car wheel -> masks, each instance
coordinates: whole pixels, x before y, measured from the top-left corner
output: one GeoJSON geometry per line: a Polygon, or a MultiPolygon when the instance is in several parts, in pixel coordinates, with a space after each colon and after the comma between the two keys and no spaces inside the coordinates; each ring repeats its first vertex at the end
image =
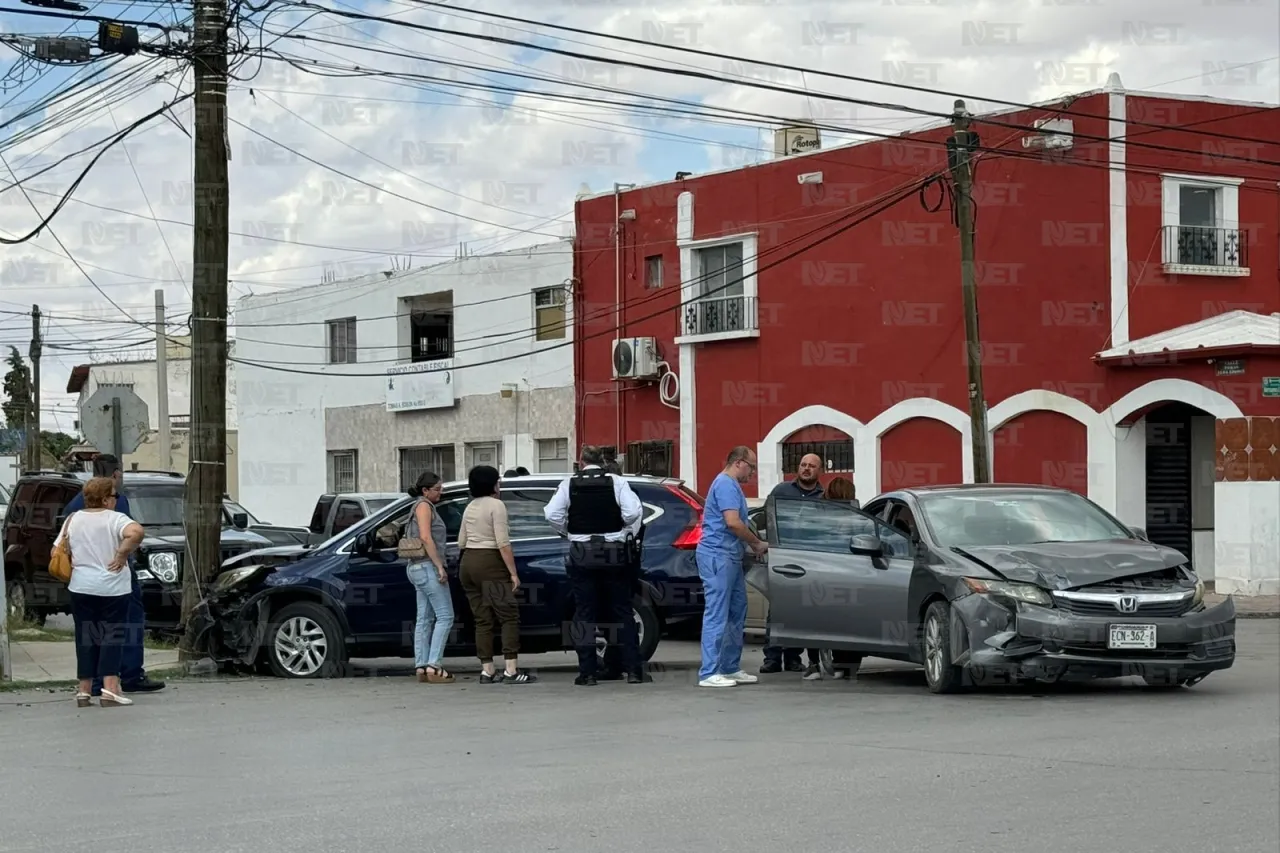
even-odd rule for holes
{"type": "MultiPolygon", "coordinates": [[[[637,625],[639,654],[642,662],[646,662],[650,660],[655,652],[660,640],[661,626],[658,618],[652,607],[644,603],[633,604],[633,617],[637,625]]],[[[602,634],[597,636],[597,646],[598,666],[601,672],[607,670],[604,653],[607,646],[606,638],[602,634]]]]}
{"type": "Polygon", "coordinates": [[[31,623],[38,627],[44,626],[46,615],[31,608],[28,604],[28,600],[26,584],[19,580],[9,580],[6,587],[6,600],[9,619],[13,622],[31,623]]]}
{"type": "Polygon", "coordinates": [[[927,608],[922,631],[922,654],[927,682],[930,690],[936,694],[955,693],[963,685],[961,668],[952,664],[951,625],[950,607],[946,602],[936,601],[927,608]]]}
{"type": "Polygon", "coordinates": [[[338,621],[326,607],[312,602],[297,602],[284,607],[272,617],[267,639],[266,657],[273,675],[283,678],[329,678],[340,677],[346,672],[347,658],[344,639],[338,621]]]}

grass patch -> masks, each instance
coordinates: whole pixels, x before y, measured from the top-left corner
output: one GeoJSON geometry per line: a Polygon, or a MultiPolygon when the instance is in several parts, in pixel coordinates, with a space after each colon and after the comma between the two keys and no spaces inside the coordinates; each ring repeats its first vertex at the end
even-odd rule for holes
{"type": "Polygon", "coordinates": [[[11,693],[31,691],[58,692],[73,690],[79,683],[74,680],[66,681],[37,682],[27,681],[0,681],[0,693],[11,693]]]}
{"type": "MultiPolygon", "coordinates": [[[[15,621],[11,619],[9,623],[9,634],[11,642],[74,642],[74,631],[69,629],[51,628],[39,625],[29,620],[15,621]]],[[[178,637],[159,636],[148,633],[144,640],[144,649],[163,651],[173,651],[178,649],[179,641],[178,637]]]]}

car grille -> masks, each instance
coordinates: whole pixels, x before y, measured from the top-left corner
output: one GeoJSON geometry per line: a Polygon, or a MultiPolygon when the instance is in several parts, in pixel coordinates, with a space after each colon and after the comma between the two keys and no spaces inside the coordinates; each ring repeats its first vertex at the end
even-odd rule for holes
{"type": "Polygon", "coordinates": [[[1059,597],[1055,597],[1056,606],[1063,611],[1077,615],[1132,618],[1137,617],[1165,618],[1182,616],[1192,609],[1193,597],[1189,596],[1183,601],[1147,603],[1141,604],[1135,612],[1121,612],[1113,603],[1072,600],[1059,597]]]}

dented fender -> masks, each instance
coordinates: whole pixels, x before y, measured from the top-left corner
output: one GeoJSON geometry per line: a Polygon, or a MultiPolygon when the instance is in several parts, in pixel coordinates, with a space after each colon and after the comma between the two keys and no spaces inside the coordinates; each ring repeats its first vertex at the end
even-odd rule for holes
{"type": "Polygon", "coordinates": [[[1016,614],[1010,606],[991,596],[969,592],[951,600],[952,618],[952,663],[958,665],[968,664],[973,654],[973,650],[1001,649],[1016,637],[1016,614]]]}

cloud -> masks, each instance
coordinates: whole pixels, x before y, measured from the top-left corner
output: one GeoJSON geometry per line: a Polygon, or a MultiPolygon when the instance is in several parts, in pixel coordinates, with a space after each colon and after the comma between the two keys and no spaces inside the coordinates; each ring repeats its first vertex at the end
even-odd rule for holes
{"type": "MultiPolygon", "coordinates": [[[[246,60],[229,92],[231,273],[233,298],[367,274],[407,260],[416,266],[453,257],[461,243],[476,253],[557,239],[568,233],[574,197],[584,183],[594,190],[669,177],[677,169],[702,171],[770,157],[769,121],[751,115],[812,118],[829,126],[892,133],[930,123],[929,117],[822,98],[823,94],[949,113],[956,92],[969,95],[970,110],[995,109],[997,100],[1031,102],[1102,85],[1114,70],[1128,87],[1260,101],[1277,101],[1277,62],[1234,67],[1274,56],[1277,0],[778,0],[650,0],[551,0],[536,4],[471,0],[452,4],[454,14],[413,3],[317,0],[321,5],[383,18],[376,23],[276,12],[268,28],[294,37],[264,41],[300,63],[246,60]],[[748,113],[738,123],[637,110],[648,95],[748,113]],[[740,85],[612,65],[601,58],[672,67],[759,85],[740,85]],[[567,33],[480,17],[476,9],[574,26],[586,33],[567,33]],[[467,35],[561,48],[588,58],[558,55],[467,35]],[[820,75],[824,71],[863,77],[872,82],[842,81],[820,75]],[[448,34],[414,30],[395,22],[445,28],[448,34]],[[663,46],[700,49],[723,57],[696,56],[663,46]],[[628,36],[639,43],[608,41],[591,32],[628,36]],[[546,97],[557,94],[598,99],[594,104],[546,97]]],[[[163,286],[171,315],[182,318],[190,311],[192,180],[189,102],[135,133],[103,157],[45,233],[3,252],[0,310],[21,312],[37,301],[51,320],[49,340],[81,351],[46,349],[44,367],[46,427],[70,428],[73,399],[62,393],[71,366],[144,339],[62,253],[54,233],[106,293],[136,319],[151,319],[154,289],[163,286]]],[[[179,62],[126,58],[76,96],[84,105],[50,131],[0,148],[15,173],[25,178],[66,154],[110,135],[192,85],[179,62]],[[163,68],[174,72],[166,83],[146,80],[163,68]],[[112,82],[120,73],[136,73],[134,83],[112,82]]],[[[27,187],[40,213],[47,213],[92,155],[82,155],[36,178],[27,187]]],[[[0,232],[26,234],[40,219],[17,189],[0,192],[0,232]]],[[[23,317],[0,314],[0,342],[26,344],[23,317]]],[[[0,110],[0,122],[48,89],[42,83],[0,110]]],[[[0,16],[9,30],[33,32],[32,18],[0,16]]],[[[74,72],[53,70],[46,80],[65,80],[74,72]]],[[[854,137],[827,131],[830,143],[854,137]]]]}

